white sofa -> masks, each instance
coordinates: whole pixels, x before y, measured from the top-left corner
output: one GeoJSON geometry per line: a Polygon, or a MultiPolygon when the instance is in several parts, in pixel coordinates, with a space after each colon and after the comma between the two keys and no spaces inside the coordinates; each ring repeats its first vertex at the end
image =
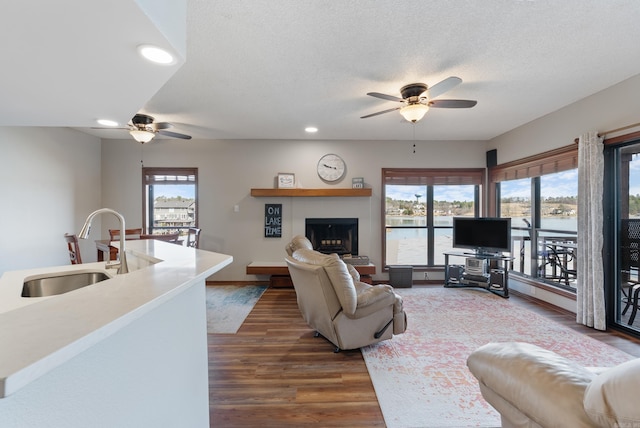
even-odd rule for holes
{"type": "Polygon", "coordinates": [[[486,401],[501,413],[502,427],[557,427],[568,428],[591,427],[609,427],[640,428],[640,404],[635,394],[640,391],[640,359],[635,359],[612,368],[586,368],[553,352],[531,344],[515,342],[489,343],[477,349],[468,357],[467,365],[479,382],[481,392],[486,401]]]}

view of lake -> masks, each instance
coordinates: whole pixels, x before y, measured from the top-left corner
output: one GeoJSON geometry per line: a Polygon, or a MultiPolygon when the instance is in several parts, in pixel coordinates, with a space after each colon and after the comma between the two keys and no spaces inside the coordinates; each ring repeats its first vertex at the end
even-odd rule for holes
{"type": "MultiPolygon", "coordinates": [[[[407,228],[388,229],[386,238],[387,246],[386,260],[389,265],[397,264],[418,265],[423,265],[427,264],[426,243],[427,237],[426,216],[386,216],[386,225],[391,226],[401,226],[407,228]],[[417,229],[411,227],[422,227],[417,229]]],[[[434,233],[434,252],[435,264],[444,264],[444,252],[452,250],[452,216],[435,216],[434,221],[435,226],[434,233]]],[[[577,217],[559,217],[557,218],[542,218],[543,229],[558,231],[565,231],[574,236],[577,229],[577,217]]],[[[512,241],[522,242],[520,237],[529,235],[526,230],[512,230],[512,241]]],[[[521,217],[512,217],[512,228],[527,227],[521,217]]],[[[519,244],[513,244],[519,248],[519,244]]]]}

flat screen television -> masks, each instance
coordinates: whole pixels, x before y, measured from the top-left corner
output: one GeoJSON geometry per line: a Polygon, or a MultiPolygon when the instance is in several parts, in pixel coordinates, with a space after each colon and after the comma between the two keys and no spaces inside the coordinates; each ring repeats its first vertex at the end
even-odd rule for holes
{"type": "Polygon", "coordinates": [[[453,217],[453,247],[458,248],[471,249],[480,254],[495,254],[505,252],[511,252],[511,218],[493,218],[453,217]]]}

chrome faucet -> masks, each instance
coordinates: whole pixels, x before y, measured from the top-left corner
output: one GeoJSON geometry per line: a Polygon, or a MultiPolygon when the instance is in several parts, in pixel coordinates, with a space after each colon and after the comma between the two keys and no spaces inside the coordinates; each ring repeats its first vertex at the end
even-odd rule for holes
{"type": "Polygon", "coordinates": [[[120,229],[119,262],[107,262],[106,267],[111,268],[118,267],[117,274],[122,274],[129,273],[125,250],[125,220],[122,215],[114,210],[107,208],[101,208],[91,213],[87,218],[78,236],[80,239],[87,239],[89,235],[93,218],[97,215],[103,213],[110,213],[115,215],[118,219],[120,223],[120,229]]]}

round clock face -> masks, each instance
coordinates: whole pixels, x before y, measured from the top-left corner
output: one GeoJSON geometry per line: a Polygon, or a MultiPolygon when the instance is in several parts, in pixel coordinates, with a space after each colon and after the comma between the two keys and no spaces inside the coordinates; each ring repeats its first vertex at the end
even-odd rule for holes
{"type": "Polygon", "coordinates": [[[335,182],[341,179],[345,175],[346,169],[346,165],[343,159],[337,155],[333,154],[326,154],[318,161],[317,170],[318,174],[321,179],[328,182],[335,182]]]}

